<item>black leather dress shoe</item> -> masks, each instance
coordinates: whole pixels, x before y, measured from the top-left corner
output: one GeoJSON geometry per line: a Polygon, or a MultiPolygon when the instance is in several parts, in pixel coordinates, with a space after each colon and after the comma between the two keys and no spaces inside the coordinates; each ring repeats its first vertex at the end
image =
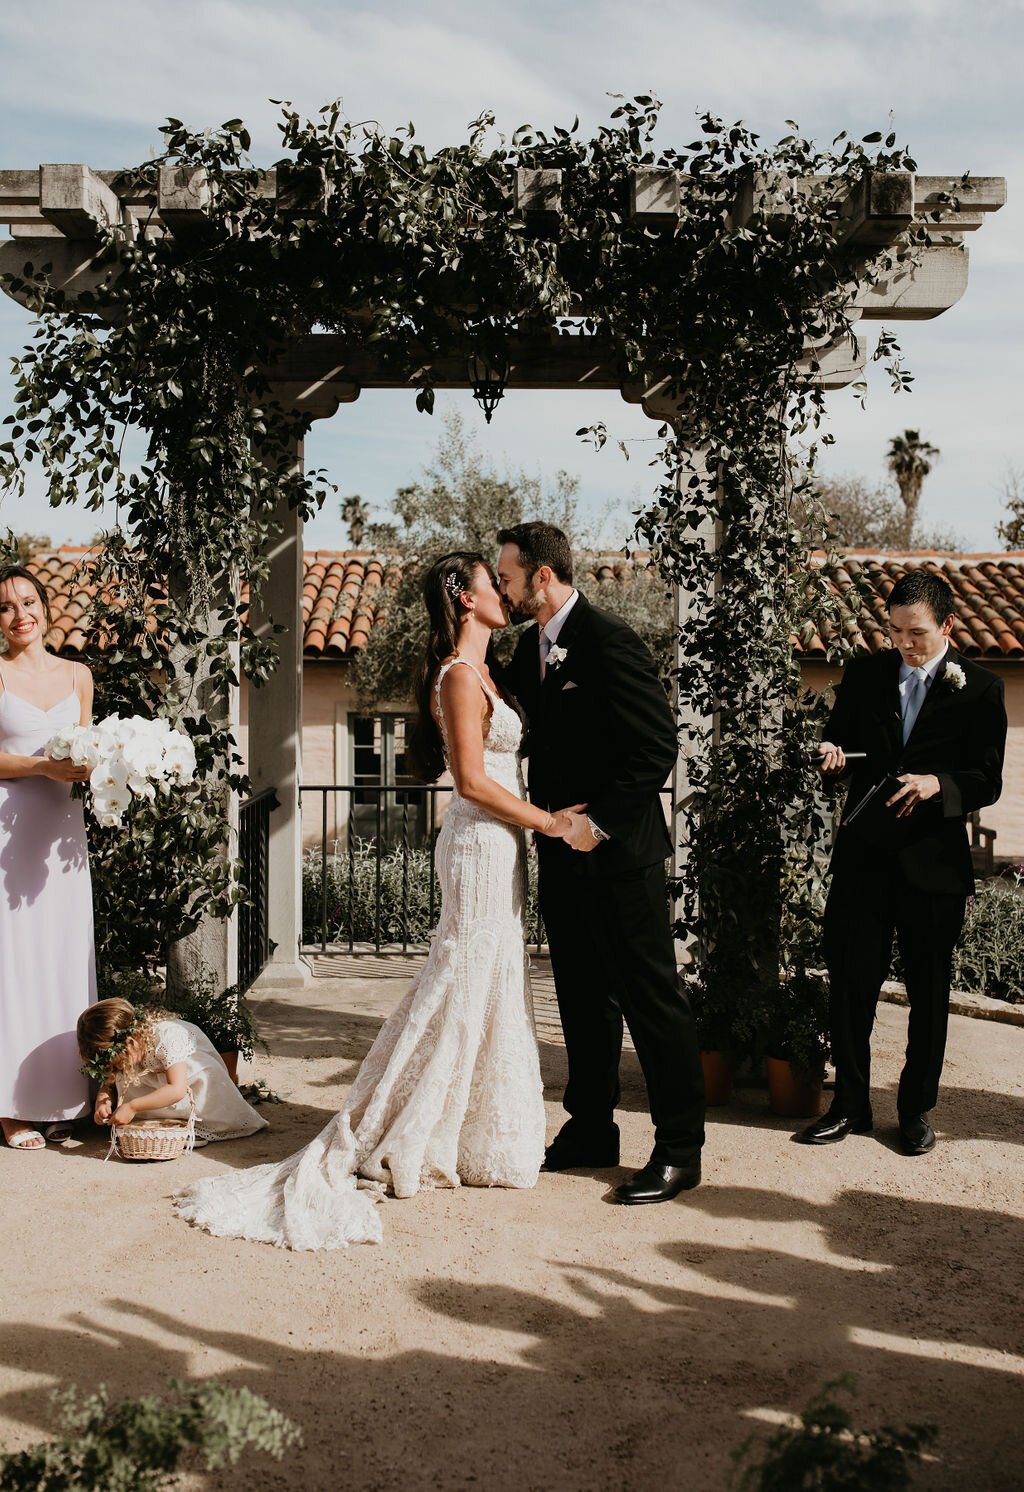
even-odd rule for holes
{"type": "Polygon", "coordinates": [[[680,1167],[652,1162],[648,1164],[615,1189],[612,1195],[614,1201],[626,1205],[635,1205],[670,1201],[682,1191],[693,1188],[700,1184],[701,1176],[700,1167],[680,1167]]]}
{"type": "Polygon", "coordinates": [[[546,1149],[542,1171],[553,1172],[582,1168],[604,1169],[616,1167],[619,1163],[620,1146],[618,1126],[612,1125],[610,1130],[601,1135],[593,1136],[576,1135],[571,1132],[562,1131],[546,1149]]]}
{"type": "Polygon", "coordinates": [[[903,1152],[909,1155],[923,1155],[933,1148],[936,1138],[934,1131],[923,1115],[900,1117],[899,1130],[903,1152]]]}
{"type": "Polygon", "coordinates": [[[873,1125],[873,1119],[870,1111],[855,1118],[838,1111],[833,1107],[825,1114],[804,1129],[796,1138],[802,1143],[820,1145],[836,1143],[846,1138],[848,1134],[862,1134],[871,1132],[873,1125]]]}

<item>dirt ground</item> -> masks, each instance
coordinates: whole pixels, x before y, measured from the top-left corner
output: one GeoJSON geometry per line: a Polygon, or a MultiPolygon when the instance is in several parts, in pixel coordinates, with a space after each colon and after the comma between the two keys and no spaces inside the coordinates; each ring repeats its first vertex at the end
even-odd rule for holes
{"type": "MultiPolygon", "coordinates": [[[[310,1256],[212,1238],[173,1218],[167,1197],[190,1177],[285,1156],[314,1134],[335,1110],[382,1017],[397,1001],[415,961],[374,959],[323,961],[308,992],[265,992],[255,1004],[272,1051],[255,1068],[288,1102],[267,1110],[272,1129],[165,1165],[102,1164],[107,1143],[96,1129],[40,1156],[0,1149],[4,1202],[0,1389],[0,1444],[19,1449],[52,1430],[51,1389],[104,1381],[119,1393],[161,1392],[170,1376],[250,1385],[302,1425],[306,1446],[280,1465],[263,1459],[189,1485],[215,1488],[302,1489],[722,1489],[734,1447],[752,1433],[765,1434],[830,1378],[854,1374],[860,1425],[928,1420],[940,1425],[939,1447],[914,1484],[923,1488],[1018,1489],[1023,1483],[1024,1029],[954,1016],[934,1153],[910,1160],[893,1148],[894,1096],[906,1011],[882,1006],[876,1038],[875,1134],[817,1150],[790,1143],[796,1123],[770,1117],[764,1092],[753,1088],[709,1115],[704,1185],[667,1206],[628,1209],[606,1204],[606,1192],[625,1172],[546,1176],[532,1192],[440,1191],[384,1204],[385,1244],[310,1256]]],[[[643,1163],[651,1140],[636,1058],[625,1056],[622,1121],[624,1166],[643,1163]]],[[[552,1133],[558,1127],[564,1062],[545,974],[538,978],[540,1035],[552,1133]]]]}

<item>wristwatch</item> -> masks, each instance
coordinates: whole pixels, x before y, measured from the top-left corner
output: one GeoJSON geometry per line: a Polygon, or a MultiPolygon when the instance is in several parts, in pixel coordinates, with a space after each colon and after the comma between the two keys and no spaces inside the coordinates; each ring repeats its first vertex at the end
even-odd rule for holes
{"type": "Polygon", "coordinates": [[[596,824],[594,820],[588,816],[587,821],[592,835],[595,841],[599,843],[609,840],[610,836],[600,826],[596,824]]]}

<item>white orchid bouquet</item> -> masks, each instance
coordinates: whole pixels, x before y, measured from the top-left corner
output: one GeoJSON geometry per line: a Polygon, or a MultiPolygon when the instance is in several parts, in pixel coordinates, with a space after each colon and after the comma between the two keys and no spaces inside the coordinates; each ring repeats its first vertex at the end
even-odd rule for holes
{"type": "Polygon", "coordinates": [[[192,780],[196,769],[195,751],[190,736],[172,727],[166,718],[122,717],[112,715],[94,725],[67,727],[53,735],[44,748],[46,757],[59,760],[70,759],[75,765],[89,767],[93,814],[100,827],[116,827],[135,798],[154,800],[158,790],[164,792],[192,780]]]}

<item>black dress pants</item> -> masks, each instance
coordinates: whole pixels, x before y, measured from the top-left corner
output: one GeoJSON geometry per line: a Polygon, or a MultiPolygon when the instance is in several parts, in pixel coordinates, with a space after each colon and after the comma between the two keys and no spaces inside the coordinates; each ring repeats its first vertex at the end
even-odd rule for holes
{"type": "Polygon", "coordinates": [[[563,1104],[579,1137],[604,1135],[611,1123],[620,1092],[618,1075],[625,1019],[645,1077],[656,1138],[651,1160],[684,1167],[698,1164],[704,1137],[704,1085],[694,1021],[678,978],[668,912],[664,867],[661,863],[616,875],[596,875],[589,856],[553,843],[540,846],[540,906],[547,935],[570,1071],[563,1104]]]}
{"type": "Polygon", "coordinates": [[[928,893],[911,885],[897,863],[879,859],[870,866],[836,868],[823,922],[825,955],[830,981],[830,1027],[836,1073],[836,1106],[849,1117],[860,1117],[870,1104],[870,1039],[880,988],[889,973],[894,933],[898,943],[910,1007],[906,1056],[899,1084],[897,1106],[901,1118],[926,1114],[936,1105],[946,1043],[952,955],[963,924],[967,899],[961,894],[928,893]]]}

